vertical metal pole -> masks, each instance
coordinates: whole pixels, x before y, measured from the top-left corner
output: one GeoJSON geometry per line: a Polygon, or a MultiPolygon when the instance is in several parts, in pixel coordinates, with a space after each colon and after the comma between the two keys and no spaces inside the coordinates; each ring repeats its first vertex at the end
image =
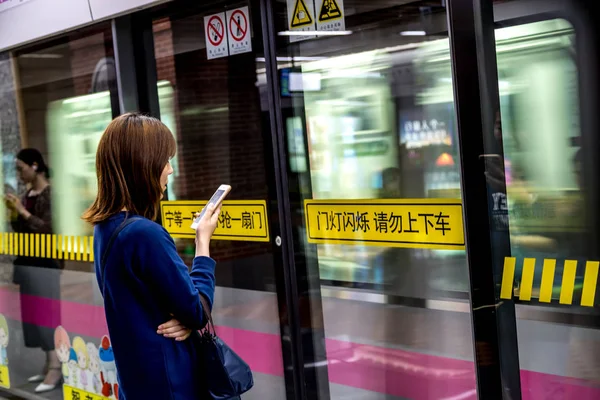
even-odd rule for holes
{"type": "Polygon", "coordinates": [[[301,337],[298,294],[296,285],[294,283],[294,272],[293,241],[290,227],[286,222],[291,220],[289,213],[289,199],[286,194],[287,180],[285,159],[282,159],[282,153],[279,148],[281,142],[278,138],[283,136],[281,106],[276,84],[278,77],[273,13],[272,9],[273,5],[270,0],[260,0],[260,5],[264,53],[266,64],[268,92],[268,99],[270,114],[274,168],[276,187],[278,212],[281,230],[281,255],[285,292],[286,321],[279,321],[282,325],[282,351],[291,353],[286,357],[292,363],[284,365],[285,369],[292,372],[286,374],[286,390],[288,398],[299,399],[305,399],[304,376],[301,337]],[[288,336],[289,344],[285,345],[286,337],[288,336]]]}
{"type": "MultiPolygon", "coordinates": [[[[294,393],[287,395],[297,399],[311,399],[325,400],[329,399],[328,373],[325,350],[325,338],[322,312],[314,315],[312,310],[322,308],[318,263],[306,261],[307,252],[302,247],[302,242],[292,224],[293,218],[292,209],[300,205],[291,203],[289,182],[287,172],[286,144],[276,56],[277,52],[276,43],[275,21],[273,13],[274,2],[270,0],[260,0],[260,7],[262,15],[263,35],[268,87],[268,96],[272,131],[274,168],[277,190],[277,200],[282,242],[281,247],[285,281],[287,325],[282,328],[289,330],[289,338],[291,355],[294,393]],[[302,326],[301,321],[310,321],[310,326],[302,326]]],[[[282,344],[286,340],[282,336],[282,344]]]]}
{"type": "Polygon", "coordinates": [[[499,121],[499,104],[492,0],[447,0],[447,10],[459,144],[467,255],[470,279],[470,297],[478,399],[505,399],[517,400],[521,398],[515,310],[513,301],[498,301],[498,291],[504,256],[510,256],[510,248],[507,210],[495,208],[494,197],[506,196],[506,184],[490,185],[486,179],[486,162],[495,161],[504,170],[501,136],[495,134],[495,126],[499,121]]]}

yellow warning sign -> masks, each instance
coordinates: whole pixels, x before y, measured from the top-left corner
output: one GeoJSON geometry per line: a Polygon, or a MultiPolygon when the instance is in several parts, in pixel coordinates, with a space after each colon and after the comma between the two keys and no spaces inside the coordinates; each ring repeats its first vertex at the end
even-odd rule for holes
{"type": "Polygon", "coordinates": [[[305,213],[308,241],[314,243],[354,244],[378,246],[437,249],[465,249],[461,199],[391,199],[387,200],[305,200],[305,213]]]}
{"type": "Polygon", "coordinates": [[[324,22],[328,21],[335,20],[342,18],[343,16],[341,9],[336,0],[323,0],[323,2],[320,11],[319,18],[319,22],[324,22]]]}
{"type": "Polygon", "coordinates": [[[313,24],[313,19],[310,12],[305,3],[304,0],[296,0],[292,19],[291,20],[290,27],[293,28],[303,27],[304,26],[313,24]]]}
{"type": "Polygon", "coordinates": [[[10,389],[11,385],[10,386],[10,381],[9,370],[7,365],[0,365],[0,386],[6,388],[10,389]]]}
{"type": "Polygon", "coordinates": [[[64,400],[71,400],[75,399],[84,400],[108,400],[109,398],[99,394],[93,393],[71,386],[67,385],[63,385],[63,390],[64,400]]]}
{"type": "MultiPolygon", "coordinates": [[[[266,204],[265,200],[252,200],[250,201],[224,201],[218,223],[213,239],[218,240],[250,241],[269,242],[268,222],[266,204]]],[[[175,238],[195,238],[195,231],[190,228],[195,214],[201,211],[207,201],[162,201],[161,206],[162,225],[175,238]]]]}

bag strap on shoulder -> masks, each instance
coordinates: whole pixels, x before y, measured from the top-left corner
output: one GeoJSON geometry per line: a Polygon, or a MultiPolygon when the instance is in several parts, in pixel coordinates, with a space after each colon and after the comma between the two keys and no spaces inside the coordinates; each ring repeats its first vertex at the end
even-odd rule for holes
{"type": "Polygon", "coordinates": [[[102,284],[102,291],[104,294],[105,280],[105,275],[106,261],[113,245],[115,240],[122,230],[134,222],[142,218],[133,216],[129,218],[126,217],[124,221],[114,230],[110,238],[106,248],[103,254],[101,259],[100,268],[102,284]]]}
{"type": "Polygon", "coordinates": [[[210,334],[211,332],[211,326],[212,328],[212,334],[216,336],[216,332],[214,326],[210,309],[208,302],[205,297],[201,294],[199,294],[200,299],[203,309],[204,314],[206,319],[206,324],[205,328],[207,329],[210,334]]]}

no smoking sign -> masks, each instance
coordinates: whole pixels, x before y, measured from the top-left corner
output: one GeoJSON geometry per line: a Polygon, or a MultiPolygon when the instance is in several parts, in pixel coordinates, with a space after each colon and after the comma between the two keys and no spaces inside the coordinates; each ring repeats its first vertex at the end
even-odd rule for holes
{"type": "Polygon", "coordinates": [[[207,53],[207,59],[214,59],[243,53],[252,52],[252,47],[251,32],[249,10],[247,6],[235,9],[229,10],[224,13],[215,14],[204,17],[205,34],[205,38],[207,53]]]}
{"type": "Polygon", "coordinates": [[[244,7],[227,11],[226,14],[229,48],[229,54],[234,55],[253,51],[252,47],[250,27],[249,11],[247,6],[244,7]]]}
{"type": "Polygon", "coordinates": [[[228,48],[226,36],[226,32],[227,28],[225,24],[226,19],[225,12],[204,17],[205,34],[205,38],[207,53],[207,59],[219,58],[228,56],[228,48]]]}

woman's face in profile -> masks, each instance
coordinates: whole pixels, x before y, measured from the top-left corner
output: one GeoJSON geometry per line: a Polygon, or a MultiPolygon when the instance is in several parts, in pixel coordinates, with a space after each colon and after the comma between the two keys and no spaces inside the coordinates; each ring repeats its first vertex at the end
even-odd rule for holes
{"type": "Polygon", "coordinates": [[[30,183],[34,181],[36,174],[36,172],[34,168],[20,160],[16,160],[16,169],[20,180],[25,183],[30,183]]]}
{"type": "MultiPolygon", "coordinates": [[[[170,160],[165,166],[161,175],[161,177],[160,181],[163,193],[166,191],[166,187],[168,183],[168,177],[173,173],[173,169],[171,165],[170,160]]],[[[161,197],[162,199],[162,194],[161,197]]]]}

